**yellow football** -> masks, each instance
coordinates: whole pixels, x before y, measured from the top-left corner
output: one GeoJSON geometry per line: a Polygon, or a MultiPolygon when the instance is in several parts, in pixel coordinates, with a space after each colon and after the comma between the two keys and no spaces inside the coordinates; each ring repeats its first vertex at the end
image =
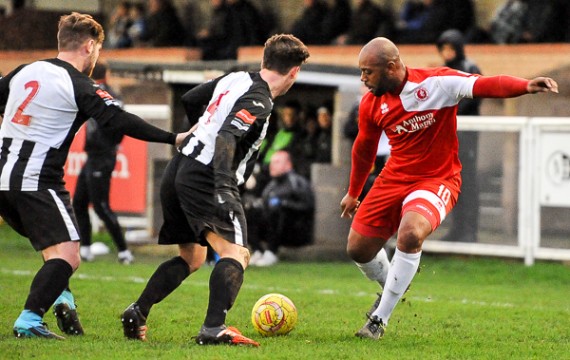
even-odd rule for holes
{"type": "Polygon", "coordinates": [[[276,293],[273,293],[262,296],[253,306],[251,319],[254,327],[262,336],[275,336],[288,334],[294,327],[297,321],[298,314],[294,303],[287,297],[281,294],[276,293]]]}

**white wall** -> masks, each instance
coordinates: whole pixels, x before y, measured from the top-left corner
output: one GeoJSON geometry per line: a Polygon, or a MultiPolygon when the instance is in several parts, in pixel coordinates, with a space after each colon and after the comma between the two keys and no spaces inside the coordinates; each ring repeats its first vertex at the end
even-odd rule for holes
{"type": "MultiPolygon", "coordinates": [[[[83,0],[79,1],[75,0],[28,0],[26,4],[28,6],[32,6],[35,8],[43,10],[65,10],[83,12],[87,12],[94,13],[99,12],[100,9],[98,0],[83,0]]],[[[0,0],[1,2],[5,0],[0,0]]]]}

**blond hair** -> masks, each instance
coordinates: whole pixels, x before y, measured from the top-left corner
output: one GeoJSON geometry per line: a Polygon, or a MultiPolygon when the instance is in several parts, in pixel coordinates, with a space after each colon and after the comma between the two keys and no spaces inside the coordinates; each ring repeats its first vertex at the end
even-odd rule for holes
{"type": "Polygon", "coordinates": [[[58,42],[58,51],[70,51],[77,50],[87,39],[93,39],[97,44],[102,44],[104,40],[104,31],[102,26],[90,15],[73,12],[71,14],[61,16],[58,26],[58,32],[57,36],[58,42]]]}

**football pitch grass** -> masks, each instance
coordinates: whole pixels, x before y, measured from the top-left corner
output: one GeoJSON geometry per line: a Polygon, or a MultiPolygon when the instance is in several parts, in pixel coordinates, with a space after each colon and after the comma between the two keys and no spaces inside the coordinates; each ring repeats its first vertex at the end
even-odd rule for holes
{"type": "MultiPolygon", "coordinates": [[[[317,263],[282,263],[270,268],[250,268],[246,271],[244,284],[235,304],[228,316],[227,323],[237,327],[247,336],[261,342],[261,347],[199,346],[193,340],[204,318],[208,294],[208,279],[212,267],[205,266],[186,280],[176,292],[154,307],[148,320],[147,342],[130,341],[123,338],[120,315],[125,308],[136,299],[158,264],[171,256],[162,249],[159,255],[150,255],[133,246],[137,262],[129,266],[119,265],[115,253],[96,258],[95,262],[82,264],[70,282],[78,304],[78,311],[86,333],[83,337],[68,337],[65,341],[13,338],[12,325],[22,309],[32,278],[41,264],[40,256],[33,251],[27,239],[21,238],[4,225],[0,229],[0,359],[174,359],[370,359],[570,359],[570,268],[560,263],[539,262],[534,267],[525,267],[522,262],[513,260],[433,256],[425,255],[409,292],[395,310],[384,338],[377,342],[358,338],[353,335],[365,321],[364,314],[375,300],[378,286],[366,280],[351,262],[317,263]],[[250,321],[251,308],[258,298],[269,292],[280,292],[291,298],[298,308],[299,318],[296,328],[286,337],[264,338],[255,332],[250,321]]],[[[60,333],[51,310],[43,317],[53,331],[60,333]]]]}

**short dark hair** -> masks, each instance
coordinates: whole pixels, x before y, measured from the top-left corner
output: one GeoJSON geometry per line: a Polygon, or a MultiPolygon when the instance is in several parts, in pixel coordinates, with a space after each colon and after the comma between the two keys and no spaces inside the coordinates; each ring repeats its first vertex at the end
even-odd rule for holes
{"type": "Polygon", "coordinates": [[[57,36],[58,42],[58,51],[70,51],[77,50],[84,42],[90,38],[94,40],[99,44],[102,44],[104,40],[104,31],[101,25],[90,15],[73,12],[69,15],[65,15],[61,16],[58,26],[58,32],[57,36]]]}
{"type": "Polygon", "coordinates": [[[275,71],[283,75],[287,74],[290,69],[305,63],[310,55],[308,50],[301,40],[290,34],[278,34],[271,37],[265,42],[262,65],[262,68],[275,71]]]}

